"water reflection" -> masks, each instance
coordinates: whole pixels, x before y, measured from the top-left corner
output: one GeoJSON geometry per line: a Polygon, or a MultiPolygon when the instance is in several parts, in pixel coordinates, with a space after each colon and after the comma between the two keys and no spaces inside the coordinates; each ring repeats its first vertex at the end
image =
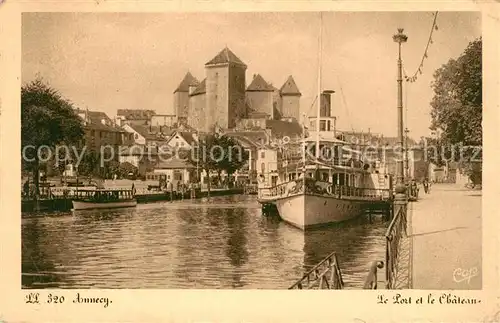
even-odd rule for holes
{"type": "Polygon", "coordinates": [[[38,288],[206,288],[285,289],[302,276],[304,272],[333,251],[337,252],[346,283],[352,286],[362,286],[368,263],[383,257],[384,250],[383,243],[384,223],[368,224],[362,221],[339,227],[327,228],[305,233],[284,223],[277,218],[262,216],[259,205],[252,196],[213,197],[206,204],[199,200],[140,205],[135,209],[88,211],[60,214],[56,216],[37,216],[23,219],[22,232],[23,251],[22,258],[22,282],[25,287],[38,288]]]}

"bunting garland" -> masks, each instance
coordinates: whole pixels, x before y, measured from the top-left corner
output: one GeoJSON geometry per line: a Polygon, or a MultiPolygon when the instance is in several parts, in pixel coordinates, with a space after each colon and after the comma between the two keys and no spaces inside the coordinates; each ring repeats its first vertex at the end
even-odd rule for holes
{"type": "Polygon", "coordinates": [[[416,81],[418,77],[418,75],[422,75],[423,73],[423,68],[425,59],[428,58],[428,52],[430,44],[433,44],[432,35],[433,37],[433,32],[438,30],[437,21],[437,17],[438,13],[437,10],[434,14],[434,18],[432,26],[427,44],[423,55],[420,63],[417,69],[413,74],[412,76],[408,76],[408,75],[404,69],[403,68],[404,74],[404,78],[406,82],[410,82],[412,83],[416,81]]]}

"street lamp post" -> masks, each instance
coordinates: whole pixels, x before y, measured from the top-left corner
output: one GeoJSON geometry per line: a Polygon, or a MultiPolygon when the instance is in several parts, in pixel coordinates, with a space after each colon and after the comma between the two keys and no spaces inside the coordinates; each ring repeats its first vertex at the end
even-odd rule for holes
{"type": "MultiPolygon", "coordinates": [[[[403,33],[404,29],[402,28],[398,28],[398,33],[393,36],[394,42],[398,43],[398,60],[397,64],[398,68],[397,81],[398,96],[397,99],[398,121],[398,141],[401,148],[403,148],[404,133],[403,122],[403,109],[402,86],[402,71],[401,48],[401,44],[407,42],[408,37],[403,33]]],[[[404,176],[403,159],[399,157],[397,161],[396,193],[404,194],[406,189],[404,182],[404,176]]]]}
{"type": "Polygon", "coordinates": [[[408,179],[410,176],[410,175],[409,168],[410,170],[409,163],[409,158],[408,139],[408,133],[410,132],[408,128],[407,128],[404,130],[405,134],[405,139],[404,137],[405,145],[405,175],[408,179]]]}

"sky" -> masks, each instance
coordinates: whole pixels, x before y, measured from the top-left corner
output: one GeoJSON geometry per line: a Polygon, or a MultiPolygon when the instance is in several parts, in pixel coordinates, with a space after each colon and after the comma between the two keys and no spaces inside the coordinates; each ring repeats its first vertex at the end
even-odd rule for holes
{"type": "MultiPolygon", "coordinates": [[[[319,34],[322,29],[321,88],[336,91],[332,98],[332,114],[337,116],[337,129],[342,130],[370,131],[388,136],[397,136],[397,45],[391,37],[402,27],[409,40],[402,46],[403,63],[408,74],[413,74],[420,64],[429,36],[434,16],[432,12],[324,12],[321,20],[319,12],[251,12],[247,13],[22,13],[22,82],[26,83],[38,77],[42,78],[78,107],[105,112],[112,118],[118,109],[153,109],[159,114],[173,113],[173,92],[188,71],[201,81],[205,76],[204,65],[227,45],[248,67],[246,77],[248,87],[253,74],[261,74],[264,79],[279,88],[291,74],[302,92],[301,113],[311,115],[317,113],[312,103],[318,92],[319,34]]],[[[479,12],[438,12],[437,28],[434,32],[422,74],[415,83],[404,83],[405,121],[412,138],[430,135],[430,104],[433,94],[431,86],[434,72],[451,58],[457,58],[470,42],[481,35],[481,17],[479,12]]]]}

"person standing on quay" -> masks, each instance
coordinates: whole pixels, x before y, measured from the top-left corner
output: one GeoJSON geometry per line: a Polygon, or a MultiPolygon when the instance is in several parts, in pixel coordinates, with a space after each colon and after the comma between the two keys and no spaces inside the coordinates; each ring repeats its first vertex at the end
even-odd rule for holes
{"type": "Polygon", "coordinates": [[[429,182],[427,178],[425,178],[423,182],[424,192],[427,194],[429,194],[429,182]]]}

